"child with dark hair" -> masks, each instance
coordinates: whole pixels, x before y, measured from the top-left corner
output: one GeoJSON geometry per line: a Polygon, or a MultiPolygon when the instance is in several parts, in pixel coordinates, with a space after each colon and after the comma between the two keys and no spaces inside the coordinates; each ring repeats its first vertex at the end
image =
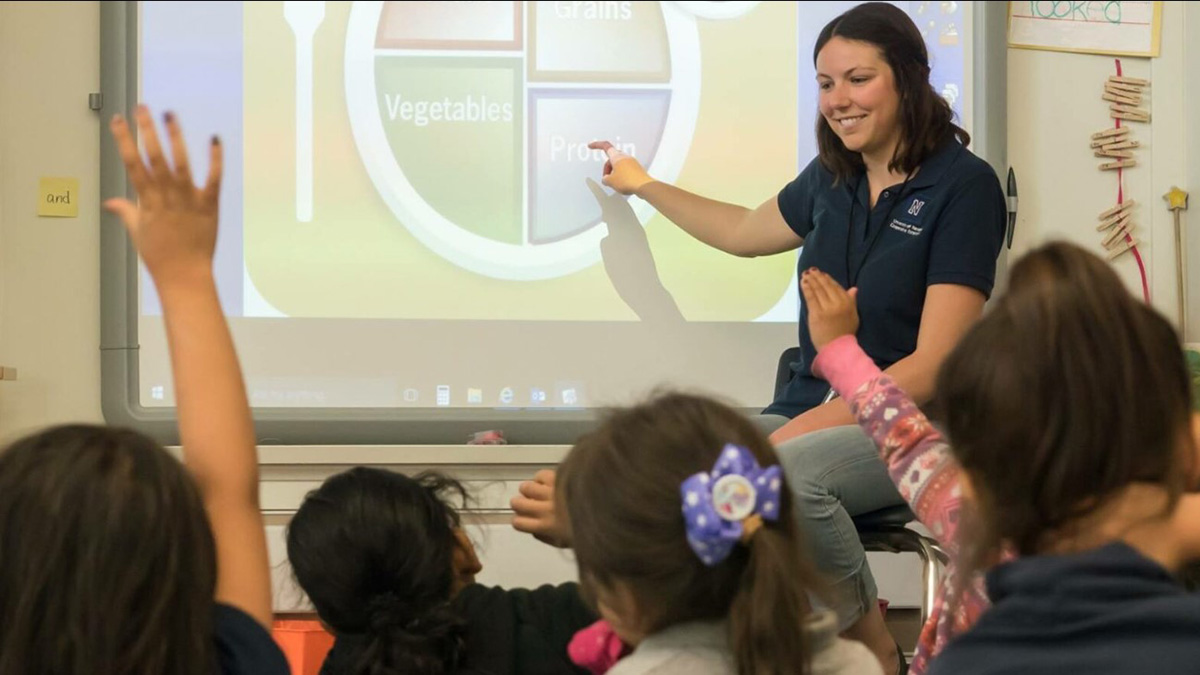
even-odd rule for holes
{"type": "Polygon", "coordinates": [[[168,162],[147,109],[138,107],[135,122],[150,162],[144,162],[126,121],[118,115],[110,127],[140,202],[117,198],[105,202],[106,208],[120,217],[156,285],[162,304],[177,396],[182,465],[154,441],[137,432],[90,425],[59,426],[19,440],[0,453],[0,675],[288,674],[288,664],[268,632],[272,620],[271,587],[264,528],[258,502],[258,479],[254,430],[236,355],[217,296],[212,270],[221,172],[221,147],[214,136],[205,188],[196,189],[178,122],[168,112],[166,127],[174,161],[168,162]]]}
{"type": "Polygon", "coordinates": [[[670,393],[613,414],[574,446],[557,473],[557,512],[566,514],[558,539],[574,546],[583,590],[618,637],[634,650],[608,670],[609,675],[775,675],[803,673],[826,675],[881,674],[879,661],[861,644],[839,639],[833,612],[811,612],[807,593],[820,588],[815,570],[804,554],[791,506],[791,495],[769,442],[749,420],[731,408],[707,398],[670,393]]]}
{"type": "Polygon", "coordinates": [[[597,619],[583,602],[574,583],[528,590],[487,587],[474,582],[481,566],[455,507],[467,498],[462,484],[432,471],[413,477],[378,469],[359,467],[334,476],[306,497],[287,529],[287,555],[298,582],[337,639],[322,668],[321,675],[547,675],[584,673],[569,660],[566,647],[574,634],[597,619]]]}
{"type": "Polygon", "coordinates": [[[846,399],[864,429],[874,438],[896,484],[919,518],[949,549],[953,562],[934,614],[922,633],[913,670],[935,673],[1191,673],[1200,659],[1200,596],[1187,593],[1174,575],[1200,556],[1200,496],[1184,494],[1197,485],[1197,446],[1192,434],[1190,391],[1178,336],[1164,318],[1132,297],[1106,263],[1073,244],[1054,243],[1030,252],[1012,268],[1009,291],[949,356],[939,375],[935,405],[943,414],[949,444],[907,396],[856,345],[855,295],[818,270],[806,271],[801,282],[810,310],[810,327],[820,350],[815,366],[846,399]]]}

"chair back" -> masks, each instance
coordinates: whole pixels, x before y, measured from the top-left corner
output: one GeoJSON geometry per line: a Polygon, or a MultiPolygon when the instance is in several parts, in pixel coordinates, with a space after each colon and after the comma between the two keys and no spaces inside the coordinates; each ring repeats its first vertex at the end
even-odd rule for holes
{"type": "Polygon", "coordinates": [[[782,352],[777,365],[777,370],[775,378],[773,400],[778,400],[782,395],[784,391],[794,374],[792,367],[795,362],[799,361],[801,354],[800,348],[796,346],[787,349],[782,352]]]}
{"type": "MultiPolygon", "coordinates": [[[[792,367],[801,357],[800,347],[796,346],[784,350],[779,359],[775,378],[773,400],[779,400],[794,374],[792,367]]],[[[831,387],[822,402],[827,402],[837,397],[836,393],[831,387]]]]}

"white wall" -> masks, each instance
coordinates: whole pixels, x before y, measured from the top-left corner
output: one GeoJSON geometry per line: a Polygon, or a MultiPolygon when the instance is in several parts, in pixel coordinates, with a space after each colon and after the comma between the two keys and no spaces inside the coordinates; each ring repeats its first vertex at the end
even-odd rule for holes
{"type": "MultiPolygon", "coordinates": [[[[87,94],[98,89],[99,3],[0,2],[0,365],[19,368],[19,380],[0,383],[0,440],[55,421],[101,421],[99,389],[98,203],[97,187],[99,119],[87,107],[87,94]],[[66,220],[38,219],[34,212],[38,175],[78,176],[81,180],[80,218],[66,220]]],[[[1108,57],[1014,50],[1009,53],[1009,159],[1019,173],[1021,201],[1014,255],[1050,237],[1065,237],[1100,251],[1094,216],[1115,200],[1115,176],[1097,171],[1087,143],[1090,133],[1111,124],[1099,93],[1114,64],[1108,57]]],[[[1168,3],[1164,7],[1163,56],[1155,60],[1123,58],[1126,74],[1152,79],[1152,125],[1134,130],[1144,147],[1138,152],[1141,166],[1127,173],[1127,194],[1142,203],[1137,217],[1155,305],[1172,316],[1175,308],[1173,230],[1160,196],[1174,183],[1188,190],[1200,172],[1200,136],[1186,125],[1185,104],[1200,94],[1184,95],[1183,83],[1200,92],[1200,48],[1185,49],[1184,37],[1196,34],[1197,7],[1168,3]]],[[[472,485],[493,490],[475,519],[483,524],[485,582],[525,585],[571,577],[570,558],[508,531],[503,508],[517,481],[553,459],[562,449],[540,449],[517,463],[476,467],[462,474],[472,485]]],[[[282,560],[281,527],[300,495],[342,465],[289,465],[274,447],[264,451],[264,507],[268,512],[274,561],[282,560]]],[[[917,568],[892,557],[873,557],[883,594],[903,606],[916,600],[917,568]]],[[[394,465],[387,449],[343,456],[339,461],[394,465]]],[[[1140,289],[1133,259],[1126,255],[1114,264],[1131,289],[1140,289]]],[[[1191,237],[1194,264],[1200,265],[1200,237],[1191,237]]],[[[294,607],[294,598],[281,594],[280,610],[294,607]]],[[[396,465],[405,470],[437,464],[426,459],[423,465],[396,465]]],[[[283,589],[286,571],[280,570],[278,584],[283,589]]]]}
{"type": "MultiPolygon", "coordinates": [[[[1064,238],[1082,245],[1099,254],[1105,253],[1095,230],[1097,214],[1116,204],[1116,172],[1100,171],[1089,147],[1091,133],[1112,126],[1107,103],[1100,98],[1106,77],[1115,74],[1114,57],[1009,49],[1008,110],[1009,161],[1017,171],[1020,199],[1018,222],[1012,253],[1013,257],[1047,239],[1064,238]]],[[[1155,59],[1121,58],[1124,75],[1150,79],[1151,124],[1122,122],[1133,127],[1132,136],[1143,144],[1137,151],[1138,166],[1125,172],[1125,198],[1137,200],[1135,220],[1153,305],[1173,320],[1176,315],[1175,253],[1173,222],[1162,197],[1174,184],[1193,193],[1200,163],[1200,146],[1186,123],[1197,118],[1185,115],[1183,84],[1189,69],[1192,82],[1200,83],[1198,68],[1185,69],[1185,51],[1196,66],[1200,66],[1194,40],[1200,10],[1195,3],[1164,3],[1161,56],[1155,59]],[[1191,148],[1192,164],[1190,177],[1185,150],[1191,148]]],[[[1126,253],[1112,263],[1131,291],[1142,295],[1140,276],[1133,256],[1126,253]]]]}
{"type": "Polygon", "coordinates": [[[0,364],[18,369],[17,381],[0,381],[0,440],[49,423],[71,420],[101,421],[99,382],[98,197],[96,193],[99,149],[97,115],[88,109],[87,94],[98,90],[99,11],[97,2],[0,2],[0,364]],[[79,217],[71,220],[36,217],[38,176],[75,176],[81,178],[79,217]]]}
{"type": "MultiPolygon", "coordinates": [[[[1182,146],[1185,152],[1186,172],[1189,184],[1179,186],[1190,191],[1200,188],[1200,130],[1195,123],[1195,111],[1200,109],[1200,46],[1191,41],[1200,28],[1200,10],[1193,1],[1185,6],[1182,28],[1185,42],[1181,68],[1181,77],[1172,83],[1183,90],[1183,113],[1184,117],[1182,146]]],[[[1189,269],[1187,290],[1188,324],[1185,338],[1190,342],[1200,342],[1200,229],[1200,195],[1193,195],[1191,202],[1193,213],[1185,230],[1185,236],[1186,264],[1189,269]]]]}

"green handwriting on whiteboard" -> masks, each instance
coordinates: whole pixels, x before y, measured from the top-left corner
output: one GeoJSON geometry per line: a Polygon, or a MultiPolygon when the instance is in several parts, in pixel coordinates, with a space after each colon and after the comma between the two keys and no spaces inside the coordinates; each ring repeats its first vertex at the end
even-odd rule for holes
{"type": "Polygon", "coordinates": [[[1115,0],[1110,1],[1038,1],[1029,2],[1030,10],[1030,15],[1036,18],[1072,21],[1101,22],[1120,24],[1122,19],[1122,2],[1115,0]]]}

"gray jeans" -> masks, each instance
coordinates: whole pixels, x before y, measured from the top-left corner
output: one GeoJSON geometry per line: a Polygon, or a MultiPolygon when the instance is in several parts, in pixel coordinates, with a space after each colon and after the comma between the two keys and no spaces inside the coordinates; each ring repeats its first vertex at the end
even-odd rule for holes
{"type": "MultiPolygon", "coordinates": [[[[805,531],[812,556],[831,586],[831,602],[839,617],[840,628],[844,630],[855,623],[869,610],[877,606],[877,588],[851,517],[904,503],[889,475],[874,443],[858,425],[823,429],[782,443],[776,448],[793,495],[798,521],[805,531]]],[[[768,434],[788,421],[784,416],[758,415],[754,422],[768,434]]]]}

